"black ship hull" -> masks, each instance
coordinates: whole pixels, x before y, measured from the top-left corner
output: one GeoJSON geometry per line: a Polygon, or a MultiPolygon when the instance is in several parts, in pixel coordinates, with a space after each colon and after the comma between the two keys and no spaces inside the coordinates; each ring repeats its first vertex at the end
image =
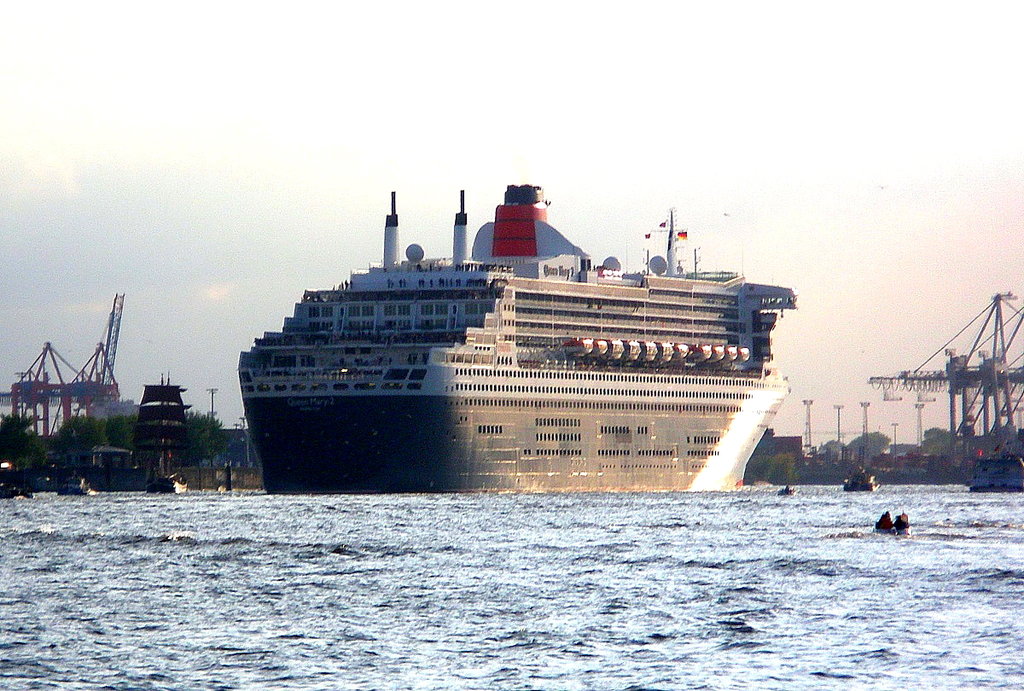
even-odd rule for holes
{"type": "MultiPolygon", "coordinates": [[[[522,451],[536,444],[534,430],[524,432],[530,439],[520,439],[508,433],[518,415],[526,425],[537,414],[531,409],[494,409],[474,414],[451,399],[440,396],[349,396],[249,397],[244,400],[252,441],[262,461],[264,486],[268,493],[361,493],[492,491],[654,491],[691,489],[705,464],[692,469],[683,461],[634,456],[647,462],[621,462],[599,453],[556,448],[543,455],[522,451]],[[494,438],[485,433],[503,426],[506,435],[494,438]]],[[[731,488],[742,478],[743,464],[723,458],[718,461],[732,468],[721,488],[731,488]]],[[[638,411],[635,416],[619,413],[621,423],[652,424],[651,413],[638,411]]],[[[663,412],[663,423],[676,429],[683,420],[663,412]]],[[[588,446],[585,440],[566,443],[575,448],[588,446]]],[[[574,428],[582,430],[597,424],[574,428]]]]}
{"type": "Polygon", "coordinates": [[[423,492],[498,488],[471,486],[460,478],[459,469],[451,462],[453,445],[443,432],[452,428],[450,410],[441,397],[374,397],[272,398],[250,399],[244,402],[252,439],[263,465],[264,488],[270,493],[407,492],[423,492]]]}

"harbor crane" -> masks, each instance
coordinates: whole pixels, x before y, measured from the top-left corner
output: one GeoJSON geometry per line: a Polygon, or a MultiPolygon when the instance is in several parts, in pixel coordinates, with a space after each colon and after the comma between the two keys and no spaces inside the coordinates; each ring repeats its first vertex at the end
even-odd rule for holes
{"type": "Polygon", "coordinates": [[[995,294],[988,306],[951,339],[916,369],[902,372],[893,376],[870,377],[870,384],[882,390],[884,400],[898,400],[895,392],[901,390],[917,393],[919,400],[927,400],[927,394],[946,391],[949,398],[949,426],[952,456],[991,453],[1016,435],[1015,417],[1024,396],[1024,367],[1020,363],[1024,355],[1011,356],[1016,338],[1024,322],[1024,310],[1014,309],[1009,303],[1017,298],[1011,292],[995,294]],[[966,352],[960,353],[949,346],[981,319],[981,325],[966,352]],[[925,366],[940,353],[944,353],[947,359],[944,370],[925,370],[925,366]]]}
{"type": "Polygon", "coordinates": [[[95,351],[83,367],[77,370],[48,342],[44,344],[42,352],[24,372],[18,373],[19,380],[12,385],[10,392],[2,395],[4,402],[9,402],[14,414],[32,416],[35,432],[46,438],[56,433],[64,422],[78,414],[92,415],[100,404],[120,400],[119,389],[114,373],[114,366],[123,308],[124,294],[116,294],[108,320],[104,341],[97,344],[95,351]],[[70,371],[77,371],[73,378],[66,380],[61,369],[61,362],[70,371]]]}

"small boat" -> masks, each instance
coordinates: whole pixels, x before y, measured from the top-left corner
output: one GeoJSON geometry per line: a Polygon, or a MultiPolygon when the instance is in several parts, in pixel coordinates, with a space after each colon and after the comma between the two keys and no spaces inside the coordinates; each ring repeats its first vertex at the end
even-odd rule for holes
{"type": "Polygon", "coordinates": [[[866,469],[861,471],[843,481],[843,491],[874,491],[878,486],[874,476],[867,473],[866,469]]]}
{"type": "Polygon", "coordinates": [[[781,496],[790,496],[795,494],[796,492],[795,488],[791,487],[790,485],[786,485],[786,486],[778,490],[777,494],[781,496]]]}
{"type": "Polygon", "coordinates": [[[32,498],[32,492],[27,488],[6,483],[0,483],[0,499],[7,498],[32,498]]]}
{"type": "Polygon", "coordinates": [[[96,493],[85,478],[69,478],[68,481],[57,489],[57,494],[65,496],[84,496],[96,494],[96,493]]]}
{"type": "Polygon", "coordinates": [[[970,492],[1024,492],[1024,460],[1018,455],[1007,453],[1001,455],[979,459],[975,464],[969,488],[970,492]]]}
{"type": "Polygon", "coordinates": [[[175,494],[187,491],[187,484],[173,476],[159,476],[153,478],[147,482],[146,493],[165,494],[175,494]]]}

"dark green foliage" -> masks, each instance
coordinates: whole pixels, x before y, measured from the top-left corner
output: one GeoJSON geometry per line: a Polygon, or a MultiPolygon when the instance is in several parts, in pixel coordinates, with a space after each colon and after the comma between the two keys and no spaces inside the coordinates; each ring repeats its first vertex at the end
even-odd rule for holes
{"type": "Polygon", "coordinates": [[[52,441],[52,449],[66,458],[72,456],[90,451],[93,447],[107,444],[104,421],[100,419],[86,416],[75,416],[65,421],[52,441]]]}
{"type": "Polygon", "coordinates": [[[130,450],[134,450],[134,428],[138,417],[133,415],[131,416],[113,416],[104,420],[104,426],[107,442],[110,446],[130,450]]]}
{"type": "Polygon", "coordinates": [[[866,435],[859,436],[849,443],[847,446],[854,458],[861,459],[871,459],[883,453],[888,447],[890,443],[890,438],[883,434],[878,432],[871,432],[866,435]]]}
{"type": "Polygon", "coordinates": [[[951,435],[948,430],[940,428],[931,428],[923,432],[922,449],[922,454],[938,456],[949,454],[950,450],[951,435]]]}
{"type": "Polygon", "coordinates": [[[184,464],[198,464],[204,461],[211,460],[224,452],[227,448],[228,437],[219,420],[208,415],[188,412],[186,416],[187,439],[185,448],[179,457],[184,464]]]}
{"type": "Polygon", "coordinates": [[[791,454],[778,454],[773,456],[752,459],[748,464],[744,476],[744,484],[751,484],[758,481],[764,481],[779,485],[792,484],[797,481],[796,459],[791,454]]]}
{"type": "Polygon", "coordinates": [[[0,416],[0,461],[8,461],[20,468],[38,466],[45,463],[45,446],[42,440],[32,429],[33,422],[31,416],[13,415],[0,416]]]}

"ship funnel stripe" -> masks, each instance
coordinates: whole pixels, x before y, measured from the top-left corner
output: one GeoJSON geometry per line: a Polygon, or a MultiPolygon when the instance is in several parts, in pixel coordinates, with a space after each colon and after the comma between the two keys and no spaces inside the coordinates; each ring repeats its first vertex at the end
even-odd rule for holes
{"type": "Polygon", "coordinates": [[[537,239],[536,222],[547,222],[547,208],[543,203],[528,205],[501,205],[496,208],[492,249],[492,256],[537,256],[537,239]]]}

